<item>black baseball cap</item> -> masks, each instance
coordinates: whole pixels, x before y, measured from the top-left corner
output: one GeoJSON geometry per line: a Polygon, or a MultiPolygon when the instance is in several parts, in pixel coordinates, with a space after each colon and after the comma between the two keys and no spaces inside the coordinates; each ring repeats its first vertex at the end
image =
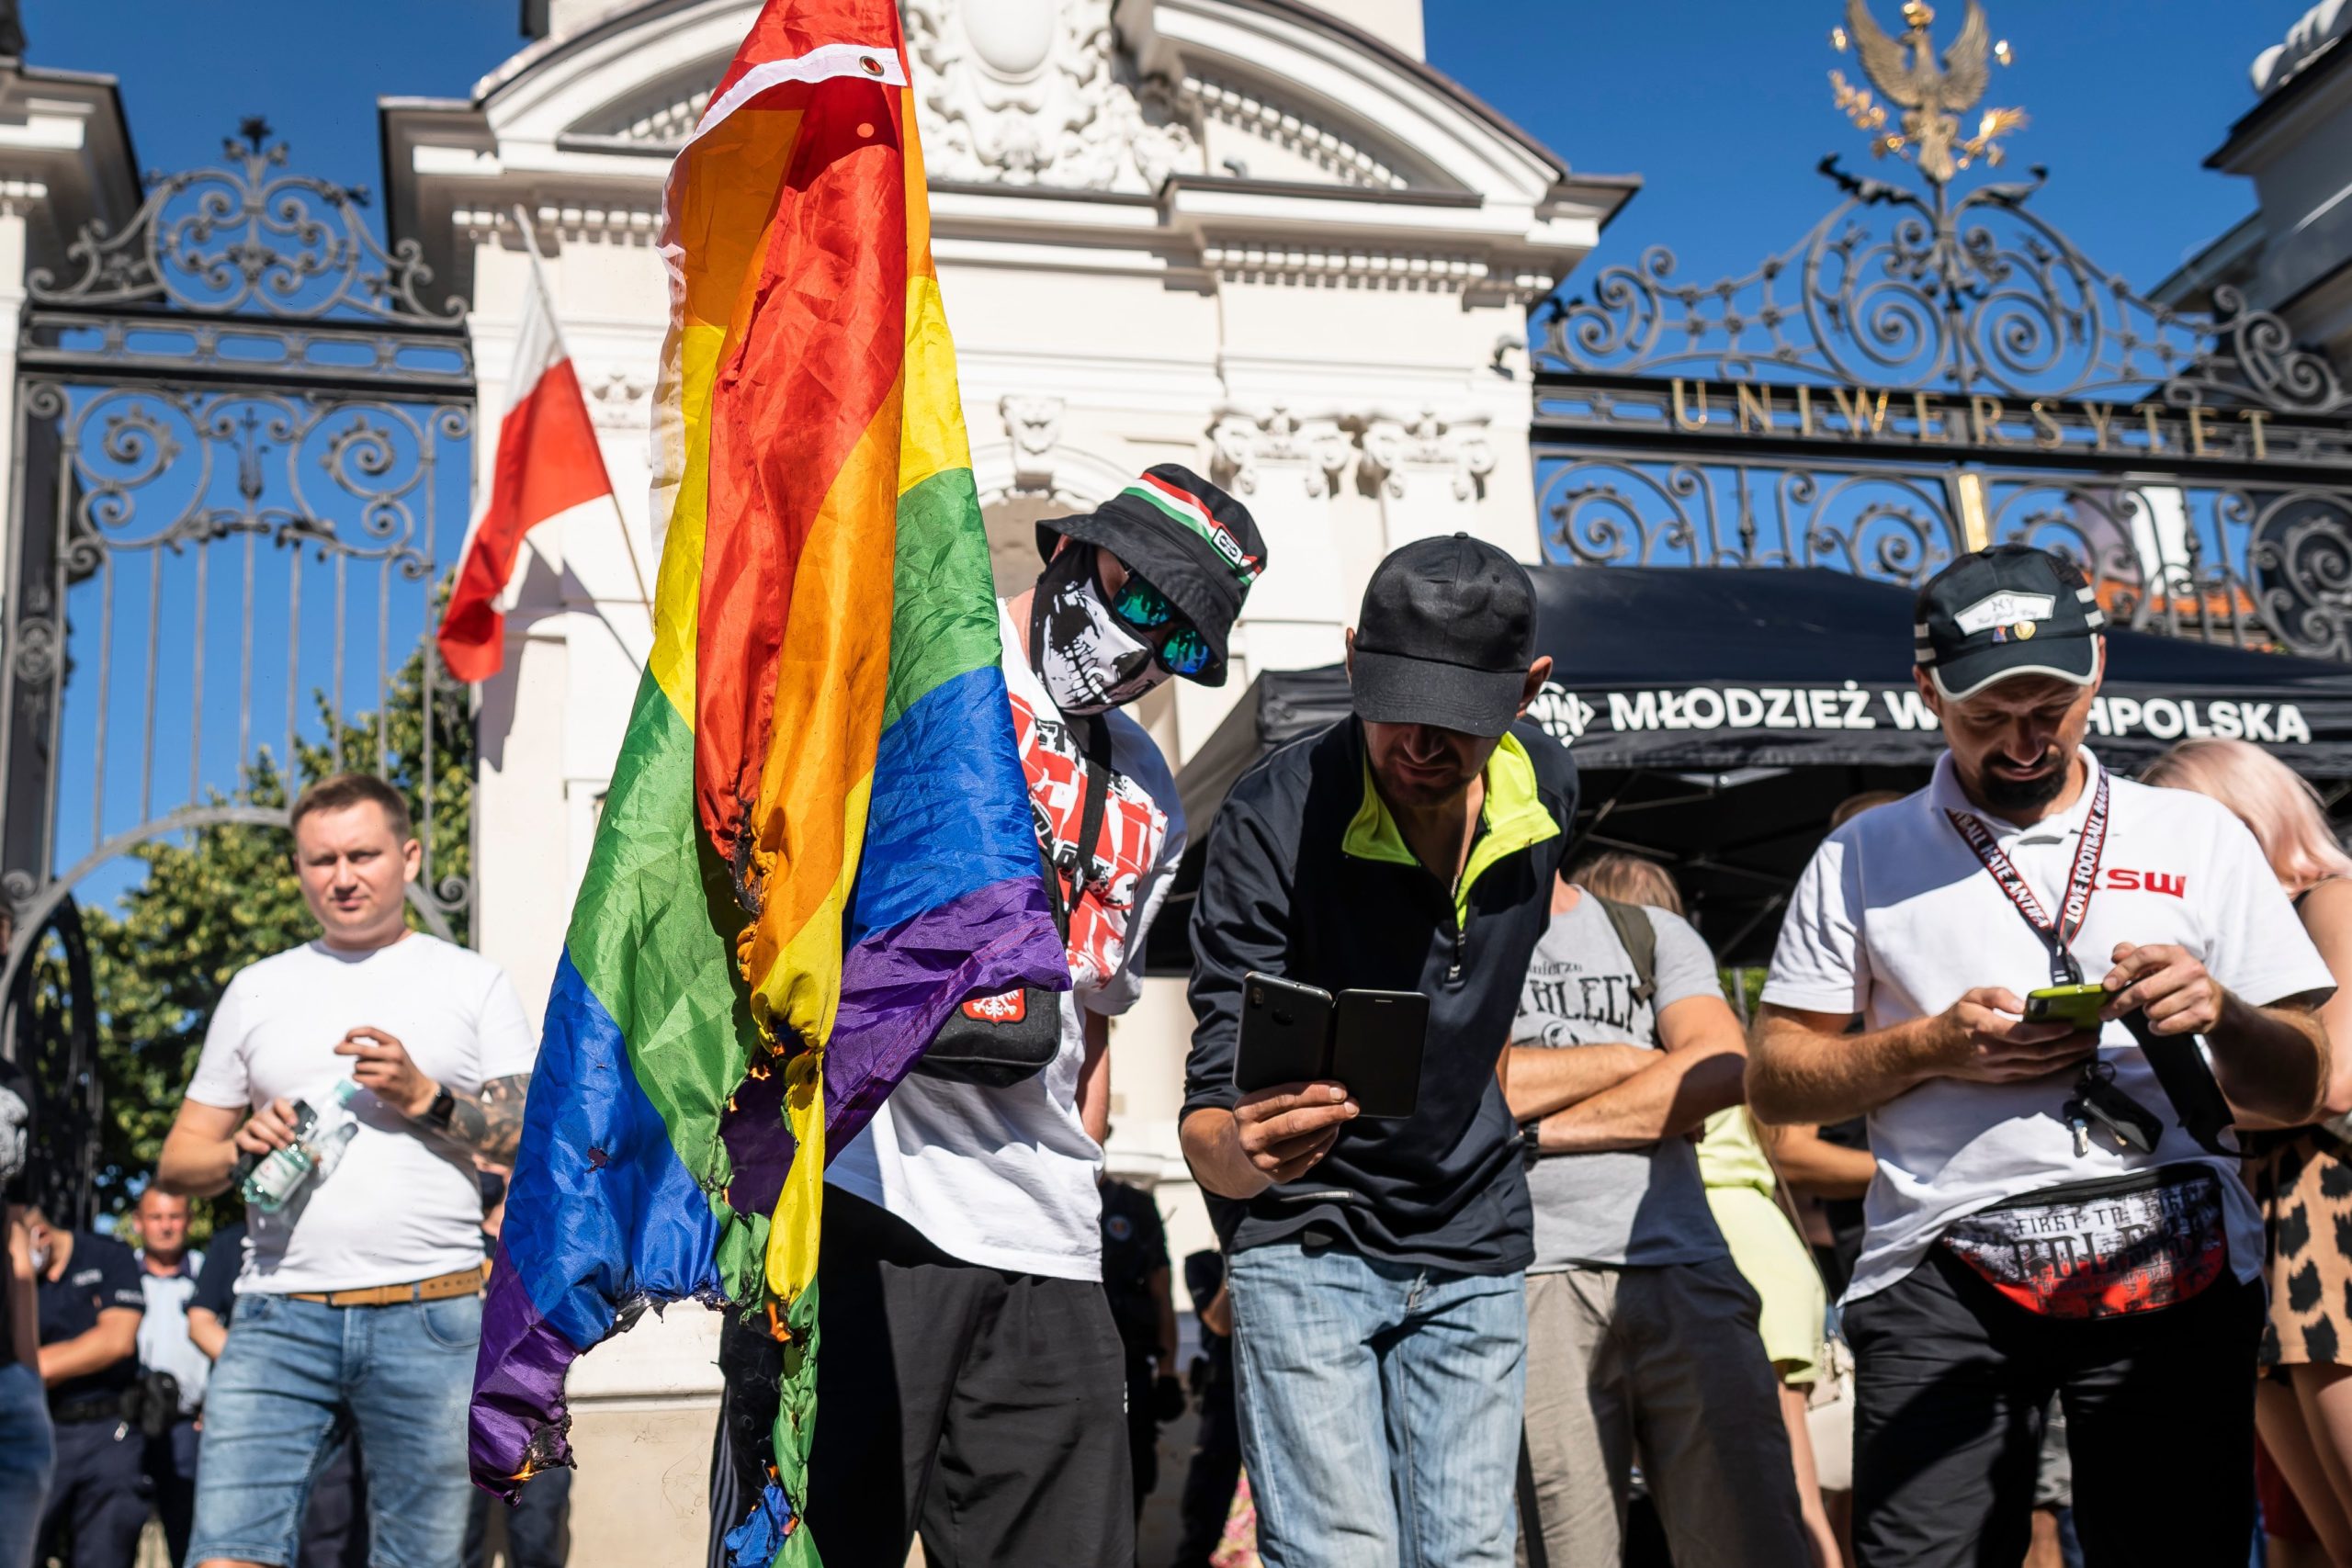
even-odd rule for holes
{"type": "Polygon", "coordinates": [[[1916,660],[1947,700],[1962,701],[1999,681],[2030,674],[2051,676],[2086,686],[2098,672],[2098,636],[2107,624],[2089,582],[2074,563],[2052,552],[2022,545],[2002,545],[1961,556],[1929,581],[1917,595],[1915,615],[1916,660]]]}
{"type": "Polygon", "coordinates": [[[1267,547],[1249,510],[1222,489],[1180,464],[1154,465],[1092,513],[1039,521],[1035,531],[1041,557],[1050,558],[1060,536],[1091,543],[1110,553],[1168,598],[1201,633],[1212,654],[1211,663],[1192,679],[1204,685],[1219,686],[1226,681],[1228,634],[1250,586],[1267,567],[1267,547]]]}
{"type": "Polygon", "coordinates": [[[1536,608],[1532,583],[1525,569],[1498,547],[1459,533],[1409,543],[1388,555],[1375,570],[1364,596],[1354,638],[1351,678],[1353,710],[1360,718],[1378,723],[1425,724],[1488,738],[1502,736],[1518,712],[1535,652],[1536,608]]]}

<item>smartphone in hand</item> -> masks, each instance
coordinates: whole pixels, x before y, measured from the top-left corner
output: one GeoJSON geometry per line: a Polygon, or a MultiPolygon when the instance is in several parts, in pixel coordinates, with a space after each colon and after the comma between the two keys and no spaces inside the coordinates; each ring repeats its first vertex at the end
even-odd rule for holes
{"type": "Polygon", "coordinates": [[[1243,1009],[1234,1073],[1235,1087],[1244,1094],[1285,1084],[1312,1081],[1330,1076],[1329,1047],[1334,1004],[1332,994],[1318,987],[1253,971],[1245,976],[1243,1009]]]}
{"type": "Polygon", "coordinates": [[[2030,1022],[2068,1023],[2076,1029],[2096,1032],[2101,1027],[2100,1011],[2111,995],[2098,982],[2045,987],[2028,993],[2024,1019],[2030,1022]]]}
{"type": "Polygon", "coordinates": [[[1429,1012],[1429,998],[1421,993],[1351,989],[1338,996],[1333,1032],[1330,1077],[1348,1087],[1365,1119],[1406,1119],[1417,1111],[1429,1012]]]}

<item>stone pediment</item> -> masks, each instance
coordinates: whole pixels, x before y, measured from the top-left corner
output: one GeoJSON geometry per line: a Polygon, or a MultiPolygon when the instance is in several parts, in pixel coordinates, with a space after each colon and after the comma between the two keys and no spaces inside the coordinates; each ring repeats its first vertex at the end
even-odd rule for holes
{"type": "MultiPolygon", "coordinates": [[[[1100,272],[1143,272],[1193,288],[1221,278],[1446,292],[1521,300],[1541,296],[1594,238],[1638,182],[1580,175],[1439,72],[1304,0],[899,0],[917,81],[916,104],[938,231],[958,260],[1019,267],[1035,260],[1019,248],[1051,235],[1062,265],[1100,272]],[[1101,196],[1096,201],[1033,200],[1063,195],[1101,196]]],[[[478,241],[510,225],[516,202],[530,206],[546,233],[645,243],[658,227],[661,176],[758,13],[757,0],[647,0],[613,7],[521,51],[480,83],[469,101],[388,101],[385,118],[393,228],[440,246],[443,234],[478,241]]],[[[455,287],[466,288],[471,263],[455,251],[441,258],[455,287]]]]}
{"type": "MultiPolygon", "coordinates": [[[[1172,72],[1146,72],[1123,30],[1115,0],[901,0],[908,46],[918,73],[920,125],[930,175],[939,181],[1144,194],[1157,191],[1170,175],[1213,175],[1386,190],[1462,188],[1408,148],[1235,62],[1183,55],[1172,72]]],[[[670,71],[582,116],[558,132],[560,143],[579,149],[669,153],[682,143],[701,113],[727,57],[717,54],[670,71]]]]}
{"type": "Polygon", "coordinates": [[[693,68],[607,107],[567,130],[562,140],[576,145],[603,145],[645,152],[675,152],[698,120],[727,61],[716,59],[697,62],[693,68]]]}
{"type": "Polygon", "coordinates": [[[1166,78],[1143,76],[1115,32],[1111,0],[901,0],[909,53],[915,66],[920,121],[927,166],[934,179],[1132,192],[1154,191],[1169,175],[1204,170],[1197,117],[1166,78]]]}

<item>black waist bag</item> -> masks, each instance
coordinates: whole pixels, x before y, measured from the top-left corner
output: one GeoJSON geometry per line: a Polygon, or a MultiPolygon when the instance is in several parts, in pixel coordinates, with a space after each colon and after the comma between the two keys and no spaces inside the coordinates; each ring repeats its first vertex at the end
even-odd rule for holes
{"type": "MultiPolygon", "coordinates": [[[[952,1012],[912,1070],[919,1077],[1001,1089],[1035,1076],[1057,1056],[1061,1042],[1060,1014],[1065,994],[1029,986],[999,994],[968,998],[952,1012]]],[[[1084,794],[1078,843],[1079,863],[1071,885],[1082,888],[1084,869],[1101,829],[1108,792],[1109,768],[1090,744],[1088,759],[1082,763],[1084,794]]],[[[1058,935],[1067,945],[1069,907],[1062,895],[1061,882],[1040,837],[1040,858],[1044,882],[1058,935]]]]}

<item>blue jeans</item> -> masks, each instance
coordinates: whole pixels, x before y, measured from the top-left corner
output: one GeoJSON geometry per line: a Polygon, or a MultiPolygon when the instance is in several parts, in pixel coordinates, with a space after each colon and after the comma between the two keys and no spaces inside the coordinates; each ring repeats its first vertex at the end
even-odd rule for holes
{"type": "Polygon", "coordinates": [[[37,1371],[21,1363],[0,1367],[0,1568],[28,1568],[54,1467],[54,1445],[43,1386],[37,1371]]]}
{"type": "Polygon", "coordinates": [[[217,1558],[280,1565],[294,1562],[305,1501],[339,1420],[347,1421],[359,1438],[375,1568],[448,1568],[459,1560],[468,1517],[467,1414],[480,1332],[481,1296],[380,1307],[336,1307],[266,1293],[240,1296],[227,1345],[208,1384],[190,1568],[217,1558]]]}
{"type": "Polygon", "coordinates": [[[1229,1279],[1244,1460],[1257,1512],[1259,1550],[1267,1568],[1509,1568],[1515,1557],[1514,1493],[1525,1370],[1526,1319],[1523,1275],[1473,1276],[1370,1260],[1338,1246],[1311,1252],[1293,1242],[1244,1249],[1231,1258],[1229,1279]]]}

